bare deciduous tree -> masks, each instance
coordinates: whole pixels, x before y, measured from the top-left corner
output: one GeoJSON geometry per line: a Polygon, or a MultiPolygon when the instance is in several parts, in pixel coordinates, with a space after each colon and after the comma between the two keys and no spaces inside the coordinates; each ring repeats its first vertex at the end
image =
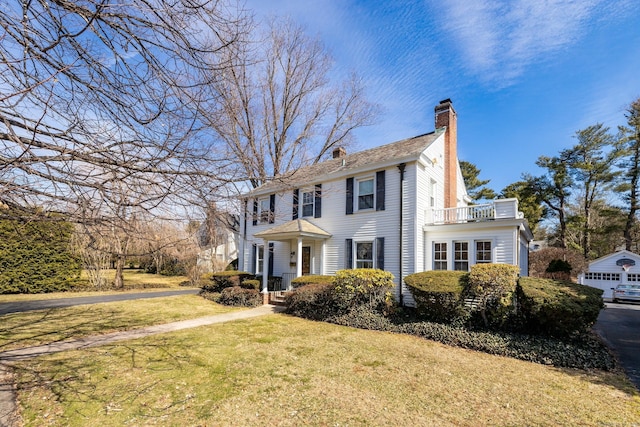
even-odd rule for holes
{"type": "Polygon", "coordinates": [[[197,189],[212,190],[206,186],[221,185],[215,179],[226,166],[224,159],[207,157],[210,148],[199,138],[201,125],[197,112],[203,89],[219,76],[233,54],[229,52],[248,30],[243,16],[232,17],[222,1],[188,0],[173,2],[169,0],[117,2],[106,0],[33,0],[23,1],[11,0],[0,5],[0,198],[22,206],[36,206],[84,215],[90,212],[96,219],[107,214],[99,209],[107,204],[133,205],[152,212],[170,197],[174,204],[183,201],[197,189]]]}
{"type": "Polygon", "coordinates": [[[337,86],[330,82],[332,60],[320,42],[307,36],[301,27],[289,20],[275,19],[269,22],[267,34],[253,43],[243,44],[225,60],[234,65],[224,71],[222,79],[214,81],[210,87],[212,103],[204,106],[208,122],[218,137],[226,143],[227,151],[222,157],[235,157],[243,174],[255,188],[270,178],[294,170],[303,165],[317,162],[334,147],[345,146],[350,143],[354,129],[369,124],[375,115],[377,107],[365,100],[363,86],[355,74],[337,86]]]}

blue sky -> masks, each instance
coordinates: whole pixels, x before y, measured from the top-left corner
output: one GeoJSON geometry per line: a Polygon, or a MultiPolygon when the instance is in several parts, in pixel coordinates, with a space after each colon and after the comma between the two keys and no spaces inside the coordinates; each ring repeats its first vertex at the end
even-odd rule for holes
{"type": "Polygon", "coordinates": [[[625,107],[640,95],[640,5],[637,0],[443,0],[405,1],[341,0],[248,0],[246,5],[259,18],[271,15],[287,15],[305,26],[311,36],[319,36],[334,57],[337,71],[345,73],[354,70],[364,78],[369,99],[381,105],[383,112],[376,124],[357,132],[359,150],[433,131],[433,107],[442,99],[451,98],[458,115],[458,154],[460,159],[474,162],[481,170],[481,178],[492,180],[489,185],[496,190],[518,180],[524,172],[539,174],[534,162],[541,155],[553,155],[575,144],[575,132],[592,124],[603,123],[615,130],[624,122],[625,107]]]}

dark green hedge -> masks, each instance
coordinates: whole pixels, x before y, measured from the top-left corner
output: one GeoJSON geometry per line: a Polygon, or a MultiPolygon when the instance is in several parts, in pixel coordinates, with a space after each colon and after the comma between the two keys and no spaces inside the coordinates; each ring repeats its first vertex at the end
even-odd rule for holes
{"type": "Polygon", "coordinates": [[[258,291],[254,289],[246,289],[239,286],[233,286],[228,288],[223,289],[218,299],[218,303],[231,306],[252,307],[258,306],[262,304],[262,297],[258,291]]]}
{"type": "Polygon", "coordinates": [[[41,220],[22,221],[18,220],[0,220],[0,293],[6,294],[15,293],[41,293],[70,290],[80,276],[81,268],[81,261],[72,253],[70,243],[73,232],[73,225],[58,218],[52,217],[41,220]]]}
{"type": "Polygon", "coordinates": [[[519,293],[518,297],[526,331],[532,333],[539,333],[557,336],[568,336],[578,332],[583,332],[587,330],[596,322],[599,312],[604,306],[602,296],[603,290],[566,281],[526,277],[520,277],[519,282],[519,293]]]}
{"type": "Polygon", "coordinates": [[[468,279],[468,273],[456,271],[428,271],[405,276],[405,283],[409,289],[414,299],[418,313],[426,320],[440,322],[464,322],[468,314],[464,306],[464,293],[468,279]]]}
{"type": "Polygon", "coordinates": [[[214,273],[211,276],[211,280],[203,283],[202,290],[205,292],[220,292],[227,287],[240,286],[243,281],[255,279],[255,276],[250,273],[239,271],[223,271],[214,273]]]}
{"type": "Polygon", "coordinates": [[[333,282],[334,276],[322,275],[307,275],[296,278],[291,281],[293,288],[297,288],[303,286],[311,284],[322,284],[327,283],[329,284],[333,282]]]}
{"type": "Polygon", "coordinates": [[[522,277],[515,282],[515,275],[512,266],[488,265],[472,266],[472,274],[448,271],[432,271],[414,274],[406,277],[405,282],[415,299],[417,312],[424,320],[500,330],[561,337],[565,337],[587,331],[595,322],[603,306],[601,290],[569,282],[538,278],[522,277]],[[468,302],[473,301],[473,305],[465,303],[465,298],[468,302]],[[492,286],[492,281],[500,282],[492,286]]]}

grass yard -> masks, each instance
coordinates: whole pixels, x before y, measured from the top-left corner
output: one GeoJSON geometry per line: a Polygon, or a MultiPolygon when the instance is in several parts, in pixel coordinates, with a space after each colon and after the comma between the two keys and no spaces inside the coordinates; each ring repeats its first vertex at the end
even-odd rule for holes
{"type": "MultiPolygon", "coordinates": [[[[130,270],[128,269],[123,271],[125,289],[121,291],[92,291],[70,292],[63,292],[32,294],[6,294],[0,295],[0,303],[5,302],[28,301],[37,300],[91,296],[109,294],[116,292],[153,292],[161,290],[176,289],[188,289],[188,287],[183,287],[179,285],[188,279],[184,276],[167,276],[146,273],[142,270],[130,270]]],[[[115,270],[106,270],[106,279],[113,282],[115,275],[115,270]]],[[[86,280],[86,273],[83,271],[81,275],[81,281],[86,280]]]]}
{"type": "Polygon", "coordinates": [[[213,325],[78,351],[60,353],[16,364],[20,406],[26,426],[52,425],[57,426],[227,426],[361,426],[365,425],[466,426],[631,426],[640,424],[640,396],[624,376],[616,373],[561,369],[449,347],[414,337],[374,331],[366,331],[281,315],[272,315],[254,319],[213,325]]]}
{"type": "Polygon", "coordinates": [[[77,338],[90,335],[107,333],[119,330],[124,330],[211,315],[232,311],[237,309],[216,304],[196,295],[186,295],[169,297],[76,306],[65,308],[16,313],[0,316],[0,351],[44,344],[71,338],[77,338]]]}

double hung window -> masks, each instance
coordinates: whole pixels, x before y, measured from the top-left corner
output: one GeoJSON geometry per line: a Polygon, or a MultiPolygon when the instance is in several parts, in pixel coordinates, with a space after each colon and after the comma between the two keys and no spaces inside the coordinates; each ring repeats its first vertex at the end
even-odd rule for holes
{"type": "Polygon", "coordinates": [[[357,180],[357,189],[358,210],[373,209],[374,207],[374,179],[372,178],[357,180]]]}
{"type": "Polygon", "coordinates": [[[304,191],[302,194],[302,216],[307,217],[314,216],[314,206],[315,194],[313,190],[309,191],[304,191]]]}
{"type": "Polygon", "coordinates": [[[373,242],[356,242],[356,268],[374,268],[374,253],[373,242]]]}
{"type": "Polygon", "coordinates": [[[491,241],[475,241],[476,251],[476,264],[481,263],[492,263],[492,258],[491,241]]]}
{"type": "Polygon", "coordinates": [[[454,242],[454,270],[461,271],[469,271],[469,246],[468,242],[454,242]]]}
{"type": "Polygon", "coordinates": [[[270,199],[268,198],[263,198],[259,200],[259,214],[260,222],[263,223],[269,223],[270,218],[271,214],[270,205],[270,199]]]}
{"type": "Polygon", "coordinates": [[[434,243],[434,247],[433,268],[435,270],[447,270],[447,243],[434,243]]]}

